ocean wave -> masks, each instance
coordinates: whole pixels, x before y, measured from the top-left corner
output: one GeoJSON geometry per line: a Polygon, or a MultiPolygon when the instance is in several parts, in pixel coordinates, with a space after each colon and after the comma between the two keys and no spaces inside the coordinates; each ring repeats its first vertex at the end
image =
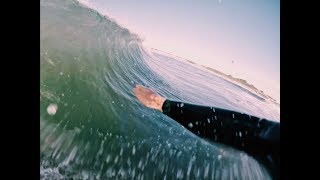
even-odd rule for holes
{"type": "Polygon", "coordinates": [[[232,178],[243,179],[268,179],[269,175],[259,163],[245,153],[214,143],[210,143],[194,135],[166,116],[159,112],[143,107],[136,99],[131,91],[135,84],[141,84],[156,90],[162,95],[168,98],[202,104],[209,104],[272,118],[278,119],[278,113],[267,104],[247,93],[236,89],[231,83],[187,64],[155,53],[142,45],[142,41],[138,36],[127,29],[118,25],[115,21],[74,0],[41,0],[40,36],[41,40],[40,59],[40,123],[41,127],[40,146],[40,176],[45,179],[75,178],[84,179],[132,178],[143,179],[180,179],[191,178],[228,179],[232,178]],[[48,113],[48,108],[52,104],[56,105],[55,113],[48,113]]]}

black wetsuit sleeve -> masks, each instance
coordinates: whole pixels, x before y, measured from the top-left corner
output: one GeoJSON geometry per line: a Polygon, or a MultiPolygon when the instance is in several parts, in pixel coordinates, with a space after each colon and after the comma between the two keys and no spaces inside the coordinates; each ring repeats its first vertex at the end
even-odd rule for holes
{"type": "Polygon", "coordinates": [[[280,123],[260,118],[237,112],[214,107],[209,107],[190,104],[176,101],[166,100],[163,105],[162,108],[164,114],[170,117],[195,134],[203,138],[235,147],[236,148],[244,151],[251,155],[265,164],[268,169],[272,171],[273,176],[277,179],[280,160],[280,123]]]}

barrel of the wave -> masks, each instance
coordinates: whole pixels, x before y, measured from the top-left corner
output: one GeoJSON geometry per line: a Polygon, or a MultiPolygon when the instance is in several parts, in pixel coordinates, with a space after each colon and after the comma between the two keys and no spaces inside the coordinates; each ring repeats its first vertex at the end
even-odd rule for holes
{"type": "Polygon", "coordinates": [[[223,83],[216,78],[205,74],[184,64],[179,64],[173,59],[165,57],[155,58],[145,52],[137,37],[108,18],[101,15],[94,10],[87,8],[75,1],[69,0],[65,1],[43,0],[41,4],[40,34],[41,42],[40,98],[41,108],[40,121],[41,127],[40,150],[40,174],[43,179],[119,179],[123,178],[152,179],[199,179],[203,178],[220,179],[238,178],[243,179],[251,178],[264,179],[269,177],[265,170],[255,161],[246,155],[232,149],[214,144],[208,143],[196,137],[160,113],[141,107],[130,92],[136,82],[150,87],[157,88],[162,95],[177,99],[187,99],[193,102],[211,102],[223,103],[223,99],[217,98],[223,83]],[[210,83],[219,82],[219,86],[213,86],[209,89],[215,95],[204,98],[203,94],[208,94],[208,87],[197,86],[202,80],[210,83]],[[207,79],[196,79],[198,73],[207,79]],[[249,159],[243,162],[239,157],[249,159]]]}

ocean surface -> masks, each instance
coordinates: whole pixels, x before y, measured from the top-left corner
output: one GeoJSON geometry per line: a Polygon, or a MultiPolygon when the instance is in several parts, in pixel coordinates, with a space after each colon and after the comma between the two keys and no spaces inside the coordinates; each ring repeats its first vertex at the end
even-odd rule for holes
{"type": "Polygon", "coordinates": [[[245,153],[221,144],[206,141],[196,136],[168,117],[157,111],[145,107],[139,103],[132,93],[132,88],[138,83],[156,90],[161,95],[173,100],[180,100],[185,102],[225,108],[242,112],[280,122],[280,109],[279,105],[258,97],[238,86],[202,68],[181,59],[144,47],[140,38],[125,28],[120,26],[113,20],[100,14],[96,11],[88,8],[74,0],[40,0],[41,22],[40,28],[41,32],[40,111],[40,173],[41,179],[206,179],[271,179],[264,166],[245,153]]]}

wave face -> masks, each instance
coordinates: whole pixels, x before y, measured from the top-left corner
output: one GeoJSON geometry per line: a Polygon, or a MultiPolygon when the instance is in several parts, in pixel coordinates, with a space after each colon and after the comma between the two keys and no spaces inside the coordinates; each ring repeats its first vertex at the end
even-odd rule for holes
{"type": "Polygon", "coordinates": [[[131,91],[136,83],[150,87],[158,91],[162,95],[171,99],[206,105],[211,105],[236,110],[279,121],[279,107],[256,98],[237,86],[213,74],[163,54],[143,48],[138,36],[119,26],[109,18],[72,0],[41,0],[41,43],[40,116],[41,133],[40,142],[40,173],[41,179],[192,179],[266,179],[270,178],[265,168],[252,158],[244,153],[220,144],[208,142],[197,137],[174,121],[161,113],[144,107],[137,101],[131,91]]]}

